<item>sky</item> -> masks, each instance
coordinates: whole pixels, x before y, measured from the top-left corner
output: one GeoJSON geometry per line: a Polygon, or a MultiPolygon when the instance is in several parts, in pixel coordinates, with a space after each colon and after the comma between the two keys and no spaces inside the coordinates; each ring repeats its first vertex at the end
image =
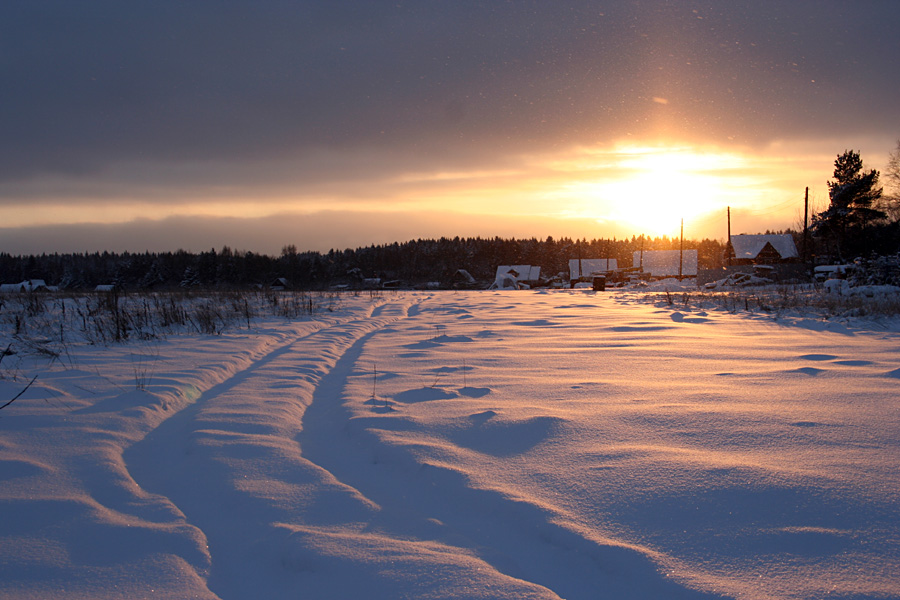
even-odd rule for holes
{"type": "Polygon", "coordinates": [[[900,53],[900,2],[893,0],[767,0],[465,1],[193,1],[85,1],[6,0],[0,11],[0,253],[237,249],[276,254],[286,245],[321,251],[444,236],[621,238],[636,235],[678,235],[682,219],[686,237],[726,239],[728,206],[733,234],[801,226],[807,186],[812,210],[825,208],[834,159],[846,149],[859,150],[867,168],[883,169],[900,136],[900,73],[893,62],[900,53]]]}

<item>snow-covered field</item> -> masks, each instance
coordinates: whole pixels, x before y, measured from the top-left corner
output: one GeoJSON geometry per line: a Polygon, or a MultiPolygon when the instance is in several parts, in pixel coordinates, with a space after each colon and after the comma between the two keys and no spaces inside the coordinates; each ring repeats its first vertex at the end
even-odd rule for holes
{"type": "MultiPolygon", "coordinates": [[[[182,335],[103,346],[71,343],[58,359],[23,351],[0,362],[0,405],[16,396],[36,374],[35,383],[0,414],[0,598],[396,599],[401,598],[685,598],[900,598],[900,334],[888,330],[814,327],[815,319],[776,320],[644,300],[635,294],[563,290],[504,292],[413,292],[345,297],[336,309],[304,320],[257,318],[249,328],[228,328],[220,335],[182,335]]],[[[0,351],[15,339],[3,331],[0,351]]]]}

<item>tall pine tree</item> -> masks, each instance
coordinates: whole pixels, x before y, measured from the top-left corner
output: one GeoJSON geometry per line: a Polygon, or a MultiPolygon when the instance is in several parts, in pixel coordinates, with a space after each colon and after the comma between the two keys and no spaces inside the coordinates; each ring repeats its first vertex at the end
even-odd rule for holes
{"type": "Polygon", "coordinates": [[[834,164],[833,180],[828,182],[830,205],[825,211],[814,215],[812,227],[814,234],[824,239],[830,250],[839,260],[850,259],[855,255],[868,253],[865,234],[867,230],[884,220],[888,216],[876,207],[882,195],[882,189],[879,185],[879,172],[875,170],[864,171],[863,163],[859,152],[847,149],[843,154],[839,155],[834,164]]]}

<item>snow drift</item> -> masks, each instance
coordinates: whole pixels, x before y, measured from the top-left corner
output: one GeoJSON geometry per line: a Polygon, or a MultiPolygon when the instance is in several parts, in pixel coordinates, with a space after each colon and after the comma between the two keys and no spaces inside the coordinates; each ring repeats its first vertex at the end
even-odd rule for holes
{"type": "Polygon", "coordinates": [[[103,346],[72,345],[63,359],[19,355],[13,371],[5,361],[0,398],[13,398],[35,374],[37,382],[0,415],[0,596],[11,598],[618,598],[900,598],[900,497],[898,392],[900,336],[886,331],[818,331],[729,314],[641,302],[634,296],[563,290],[551,292],[396,293],[382,296],[347,296],[336,311],[305,320],[257,319],[250,329],[103,346]]]}

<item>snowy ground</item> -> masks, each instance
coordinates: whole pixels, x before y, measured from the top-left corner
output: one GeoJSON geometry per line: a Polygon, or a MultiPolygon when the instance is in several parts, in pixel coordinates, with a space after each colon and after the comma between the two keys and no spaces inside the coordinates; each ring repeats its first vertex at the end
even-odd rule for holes
{"type": "Polygon", "coordinates": [[[379,598],[667,598],[900,598],[900,333],[842,327],[836,333],[798,320],[781,322],[643,300],[634,294],[559,291],[402,293],[346,298],[339,310],[304,321],[268,319],[215,336],[183,336],[104,347],[72,345],[59,361],[20,355],[0,368],[0,404],[17,395],[35,374],[39,379],[0,416],[0,598],[221,598],[379,598]]]}

